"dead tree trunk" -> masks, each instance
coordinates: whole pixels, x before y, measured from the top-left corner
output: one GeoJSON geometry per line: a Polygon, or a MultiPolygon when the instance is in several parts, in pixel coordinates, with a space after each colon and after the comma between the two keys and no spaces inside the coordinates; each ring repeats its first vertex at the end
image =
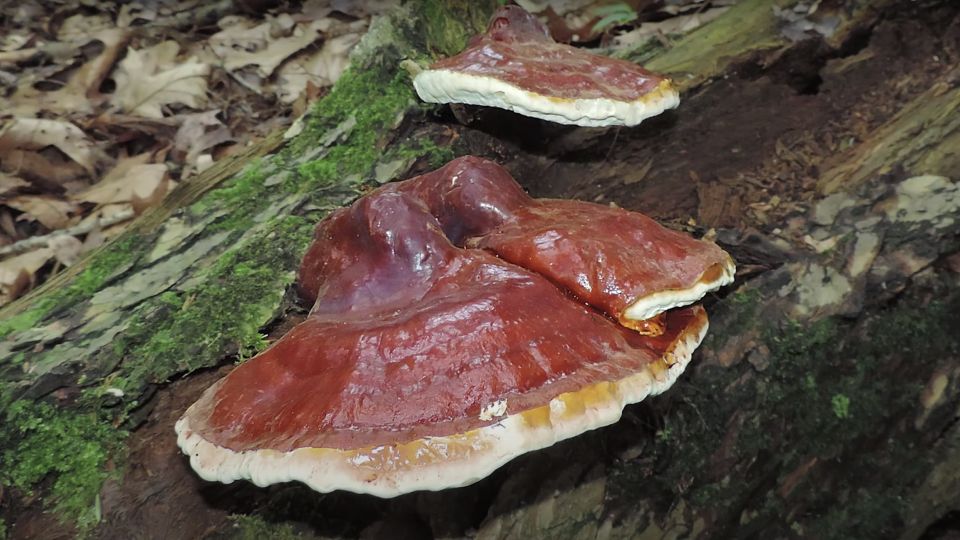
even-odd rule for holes
{"type": "MultiPolygon", "coordinates": [[[[0,429],[4,482],[16,489],[14,502],[3,501],[6,516],[26,516],[31,485],[82,526],[98,522],[104,538],[133,533],[156,513],[157,499],[208,513],[191,525],[159,519],[156,536],[196,536],[231,513],[254,514],[274,523],[272,534],[424,534],[444,537],[539,538],[917,537],[947,525],[960,495],[960,406],[958,256],[960,225],[960,71],[948,67],[960,59],[960,9],[936,1],[903,14],[906,3],[860,1],[812,13],[764,0],[746,0],[713,22],[676,41],[636,51],[653,69],[672,73],[687,92],[676,116],[629,133],[606,130],[497,131],[497,117],[468,127],[426,121],[398,64],[401,58],[454,51],[484,20],[490,6],[459,10],[429,3],[373,28],[354,60],[354,66],[291,139],[281,136],[175,192],[167,204],[77,268],[3,314],[0,333],[0,407],[7,412],[0,429]],[[192,477],[172,443],[172,422],[182,409],[167,381],[263,348],[263,328],[293,306],[286,289],[315,222],[371,185],[411,174],[468,151],[505,161],[535,194],[610,200],[666,218],[692,218],[709,227],[741,263],[741,286],[709,307],[712,331],[689,372],[669,395],[629,408],[620,423],[518,459],[476,486],[383,501],[345,494],[322,496],[296,486],[208,488],[192,477]],[[905,73],[902,86],[881,80],[853,89],[848,82],[883,70],[899,25],[940,55],[947,67],[922,66],[905,73]],[[151,427],[169,435],[162,458],[147,458],[153,441],[141,433],[151,427]],[[895,108],[878,109],[869,92],[899,92],[895,108]],[[155,489],[152,501],[136,500],[148,485],[155,489]],[[121,456],[127,456],[122,473],[109,473],[121,456]]],[[[237,522],[240,531],[269,525],[251,518],[237,522]]]]}

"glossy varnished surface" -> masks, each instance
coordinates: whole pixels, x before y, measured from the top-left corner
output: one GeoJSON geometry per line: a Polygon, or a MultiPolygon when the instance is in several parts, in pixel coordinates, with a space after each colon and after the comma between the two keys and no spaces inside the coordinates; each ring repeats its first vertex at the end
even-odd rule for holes
{"type": "Polygon", "coordinates": [[[667,318],[668,331],[658,339],[644,338],[579,303],[538,275],[503,261],[482,250],[457,248],[449,242],[425,204],[396,186],[389,186],[325,221],[321,237],[340,270],[326,273],[311,316],[265,352],[230,373],[197,410],[190,423],[212,443],[234,450],[265,448],[288,450],[300,447],[353,448],[460,433],[495,423],[497,417],[542,406],[561,393],[576,391],[596,382],[619,380],[660,361],[667,349],[690,327],[702,328],[704,314],[699,308],[681,309],[667,318]],[[506,409],[495,417],[481,415],[483,409],[506,399],[506,409]]]}
{"type": "MultiPolygon", "coordinates": [[[[439,169],[405,181],[385,186],[370,196],[388,191],[405,193],[420,201],[434,218],[449,241],[460,246],[466,238],[482,235],[510,219],[516,209],[531,203],[533,199],[528,196],[504,168],[491,161],[471,156],[454,159],[439,169]]],[[[298,280],[302,296],[310,302],[315,300],[321,287],[330,277],[346,273],[357,278],[379,270],[385,261],[370,253],[364,253],[342,235],[350,235],[363,245],[368,245],[372,231],[390,228],[389,217],[365,217],[357,212],[351,220],[342,219],[341,215],[355,210],[342,208],[318,225],[314,240],[301,263],[298,280]],[[374,218],[388,221],[373,222],[374,218]],[[344,230],[351,223],[352,230],[344,230]]],[[[398,242],[409,237],[410,228],[421,228],[423,224],[410,223],[398,226],[390,234],[391,241],[398,242]]]]}
{"type": "Polygon", "coordinates": [[[516,6],[504,6],[494,15],[486,33],[473,39],[469,47],[458,55],[436,62],[430,69],[444,69],[471,75],[495,78],[527,91],[560,100],[581,99],[610,99],[618,101],[634,101],[655,90],[666,79],[630,62],[596,55],[571,46],[554,42],[549,36],[545,27],[533,16],[516,6]]]}
{"type": "Polygon", "coordinates": [[[350,450],[466,433],[497,423],[498,419],[546,407],[553,400],[601,383],[621,381],[639,373],[656,375],[666,369],[677,343],[698,343],[707,319],[701,307],[672,310],[647,323],[632,321],[629,326],[641,326],[648,337],[616,323],[620,309],[637,294],[695,282],[717,258],[727,257],[718,247],[664,228],[642,215],[590,203],[531,199],[502,167],[490,161],[470,156],[454,160],[435,172],[382,187],[321,222],[300,268],[299,282],[305,297],[314,302],[309,317],[266,351],[233,371],[191,408],[189,428],[210,443],[228,450],[322,448],[350,450]]]}
{"type": "Polygon", "coordinates": [[[593,306],[618,319],[625,308],[639,298],[661,291],[688,289],[704,276],[716,279],[717,268],[732,264],[727,254],[716,245],[664,227],[642,214],[582,201],[540,199],[515,211],[514,217],[471,243],[494,252],[503,259],[544,276],[593,306]]]}
{"type": "MultiPolygon", "coordinates": [[[[716,245],[664,227],[642,214],[588,202],[529,198],[504,168],[491,161],[467,155],[452,161],[440,169],[405,181],[383,187],[377,192],[394,191],[406,193],[421,201],[438,222],[448,239],[458,246],[480,247],[494,253],[503,260],[533,271],[615,319],[620,319],[625,307],[651,293],[689,288],[701,280],[717,280],[717,273],[732,265],[729,256],[716,245]]],[[[368,233],[364,230],[350,231],[336,230],[322,222],[302,264],[299,279],[304,297],[311,301],[316,298],[318,288],[329,276],[346,274],[359,278],[384,266],[367,256],[361,260],[357,251],[342,240],[345,234],[363,241],[368,233]]],[[[661,325],[656,322],[621,321],[646,333],[656,333],[661,325]]],[[[410,230],[398,230],[394,236],[405,237],[410,230]]],[[[355,284],[344,283],[343,287],[357,288],[355,284]]]]}

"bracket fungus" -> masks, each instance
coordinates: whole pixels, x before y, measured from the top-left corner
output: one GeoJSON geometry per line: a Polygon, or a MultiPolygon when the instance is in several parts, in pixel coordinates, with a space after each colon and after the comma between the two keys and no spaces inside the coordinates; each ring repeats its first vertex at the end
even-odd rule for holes
{"type": "Polygon", "coordinates": [[[227,482],[246,478],[261,486],[298,479],[321,493],[339,489],[388,497],[418,490],[436,490],[474,483],[514,457],[618,420],[624,406],[667,389],[682,372],[708,327],[702,306],[673,307],[698,299],[703,287],[719,287],[715,266],[732,277],[733,261],[715,245],[664,229],[650,219],[592,204],[530,198],[500,165],[466,156],[428,174],[380,188],[321,221],[299,271],[299,286],[313,307],[307,318],[265,351],[240,366],[208,389],[177,423],[178,443],[202,478],[227,482]],[[645,315],[661,308],[659,330],[644,335],[618,323],[622,306],[636,305],[630,294],[662,295],[680,283],[678,290],[697,292],[672,295],[668,301],[646,303],[645,315]],[[528,251],[543,247],[542,258],[528,251]],[[630,289],[625,300],[616,295],[630,289]]]}
{"type": "Polygon", "coordinates": [[[670,80],[630,62],[598,55],[553,40],[545,26],[529,13],[517,6],[503,6],[494,13],[486,33],[473,38],[466,49],[458,55],[440,60],[415,75],[413,82],[420,99],[433,103],[457,103],[498,107],[524,115],[564,124],[587,126],[635,125],[678,105],[679,95],[670,80]]]}

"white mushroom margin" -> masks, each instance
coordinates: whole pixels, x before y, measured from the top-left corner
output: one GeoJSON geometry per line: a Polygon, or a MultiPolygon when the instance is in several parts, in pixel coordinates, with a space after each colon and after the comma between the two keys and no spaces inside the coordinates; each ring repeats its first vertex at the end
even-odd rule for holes
{"type": "Polygon", "coordinates": [[[705,314],[700,315],[695,327],[688,327],[663,357],[643,371],[618,381],[598,383],[579,391],[562,394],[541,407],[508,415],[497,423],[462,434],[440,437],[429,437],[401,444],[349,450],[322,448],[300,448],[285,452],[273,450],[234,451],[209,442],[190,427],[191,413],[219,387],[219,383],[208,389],[206,394],[192,406],[176,424],[179,448],[190,457],[191,466],[204,480],[231,483],[236,480],[246,479],[261,487],[289,481],[301,481],[319,493],[340,490],[390,497],[418,490],[438,490],[468,485],[485,477],[509,461],[525,453],[550,446],[557,442],[618,421],[625,406],[664,391],[683,373],[694,351],[706,334],[708,323],[705,314]],[[567,412],[568,404],[573,404],[583,411],[567,412]]]}
{"type": "Polygon", "coordinates": [[[709,292],[734,282],[736,269],[733,259],[728,257],[722,265],[720,275],[713,281],[705,280],[702,275],[693,286],[686,289],[676,289],[660,291],[640,298],[624,309],[622,319],[644,321],[668,310],[692,304],[700,300],[709,292]]]}
{"type": "Polygon", "coordinates": [[[679,95],[668,79],[664,80],[652,91],[633,101],[621,101],[604,98],[579,99],[552,97],[528,91],[493,77],[466,74],[446,69],[430,69],[419,72],[413,79],[414,87],[422,100],[432,103],[461,103],[502,108],[524,115],[558,123],[592,127],[619,125],[634,126],[647,119],[679,105],[679,95]]]}

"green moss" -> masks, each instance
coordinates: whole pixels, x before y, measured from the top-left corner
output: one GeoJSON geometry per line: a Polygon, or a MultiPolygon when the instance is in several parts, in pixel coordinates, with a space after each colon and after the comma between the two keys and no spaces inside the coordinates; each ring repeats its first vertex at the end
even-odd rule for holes
{"type": "Polygon", "coordinates": [[[29,309],[0,322],[0,338],[3,338],[12,333],[26,330],[35,326],[48,314],[53,307],[57,305],[56,299],[52,298],[47,298],[37,303],[29,309]]]}
{"type": "Polygon", "coordinates": [[[138,253],[138,249],[149,243],[143,238],[134,234],[129,234],[109,244],[94,258],[87,264],[85,268],[75,279],[68,288],[70,295],[78,300],[92,294],[101,289],[104,284],[120,270],[123,270],[126,265],[132,263],[138,253]]]}
{"type": "Polygon", "coordinates": [[[265,177],[262,159],[255,159],[243,171],[203,198],[191,205],[188,210],[192,215],[203,216],[221,209],[227,209],[228,213],[225,218],[218,221],[208,229],[211,233],[221,231],[248,227],[254,215],[270,198],[264,196],[269,188],[263,185],[265,177]]]}
{"type": "Polygon", "coordinates": [[[229,518],[231,522],[231,530],[228,534],[227,537],[233,540],[260,540],[268,538],[274,540],[295,540],[304,538],[304,536],[298,532],[289,524],[276,524],[268,522],[259,516],[249,515],[234,515],[229,518]]]}
{"type": "Polygon", "coordinates": [[[486,28],[490,15],[500,3],[496,1],[460,2],[453,2],[438,0],[421,0],[418,6],[418,10],[426,24],[425,41],[425,48],[435,56],[451,56],[457,54],[465,48],[468,40],[471,36],[481,32],[486,28]]]}
{"type": "MultiPolygon", "coordinates": [[[[635,45],[615,51],[611,54],[612,57],[625,60],[642,65],[651,59],[663,53],[667,48],[665,43],[659,39],[652,37],[635,45]]],[[[681,36],[677,34],[667,35],[665,39],[675,39],[681,36]]]]}
{"type": "Polygon", "coordinates": [[[382,153],[385,142],[383,137],[416,101],[409,75],[395,66],[390,69],[348,69],[327,96],[320,100],[304,121],[303,131],[277,155],[270,158],[269,167],[264,160],[255,162],[240,174],[193,205],[190,210],[197,216],[218,209],[227,209],[226,215],[211,227],[210,231],[243,229],[249,227],[253,218],[271,201],[276,199],[275,192],[294,193],[318,193],[322,196],[325,189],[332,187],[342,190],[359,187],[359,180],[368,176],[382,153]],[[336,135],[326,149],[322,149],[316,159],[304,160],[303,156],[316,152],[320,141],[332,134],[336,135]],[[283,175],[283,182],[265,185],[265,180],[273,174],[283,175]],[[356,175],[357,182],[344,182],[350,175],[356,175]]]}
{"type": "Polygon", "coordinates": [[[843,394],[835,394],[831,399],[831,403],[834,415],[839,419],[847,419],[850,415],[850,399],[843,394]]]}
{"type": "MultiPolygon", "coordinates": [[[[654,438],[656,467],[653,477],[641,467],[626,464],[613,471],[612,495],[628,499],[637,486],[655,484],[653,498],[674,499],[678,486],[689,486],[683,494],[693,505],[723,507],[732,515],[751,515],[750,524],[774,536],[789,535],[791,528],[801,528],[812,538],[882,537],[896,530],[905,518],[904,501],[911,485],[925,478],[933,457],[919,448],[921,436],[894,420],[913,416],[918,396],[935,363],[914,363],[917,358],[947,358],[960,352],[958,340],[943,340],[960,326],[960,293],[954,292],[941,301],[922,307],[905,303],[880,313],[865,322],[856,323],[836,317],[809,324],[782,323],[747,315],[759,329],[759,340],[769,348],[769,357],[762,372],[745,361],[732,368],[703,366],[694,385],[684,387],[685,397],[662,422],[667,427],[654,438]],[[815,462],[817,469],[808,474],[820,481],[807,483],[803,474],[791,479],[790,507],[804,508],[800,523],[785,523],[786,503],[777,491],[791,475],[815,462]],[[719,467],[729,472],[727,478],[706,480],[704,472],[719,467]],[[742,463],[744,468],[725,469],[715,461],[721,444],[724,463],[742,463]],[[835,474],[823,472],[838,468],[835,474]]],[[[718,311],[732,309],[714,331],[726,331],[742,323],[732,316],[739,308],[752,313],[754,304],[749,299],[732,297],[718,311]]]]}
{"type": "Polygon", "coordinates": [[[201,287],[185,293],[168,292],[146,302],[138,309],[128,330],[115,342],[112,353],[127,360],[104,385],[126,391],[136,391],[147,383],[163,381],[175,373],[210,366],[230,350],[245,356],[263,349],[265,342],[259,329],[273,313],[312,234],[313,222],[298,216],[287,216],[276,220],[245,243],[226,253],[209,269],[201,287]]]}
{"type": "MultiPolygon", "coordinates": [[[[258,327],[280,299],[276,296],[264,295],[265,291],[281,292],[292,275],[279,269],[294,269],[312,234],[313,220],[289,216],[263,229],[269,231],[224,256],[210,269],[201,289],[187,294],[170,292],[149,301],[139,308],[130,327],[114,344],[114,353],[128,359],[121,375],[105,382],[104,386],[130,391],[147,382],[160,381],[179,371],[190,370],[209,365],[226,351],[239,351],[241,357],[249,356],[266,346],[258,327]]],[[[335,187],[340,193],[351,187],[343,178],[353,174],[358,180],[352,187],[357,195],[362,184],[359,179],[368,176],[378,161],[426,156],[432,166],[438,166],[453,157],[453,151],[428,140],[396,146],[384,155],[381,137],[414,102],[410,82],[405,73],[397,72],[385,80],[376,72],[348,71],[307,122],[303,135],[276,159],[281,163],[295,163],[301,153],[313,147],[317,139],[351,118],[354,127],[344,131],[343,140],[317,159],[303,163],[288,175],[283,187],[286,192],[308,192],[316,205],[329,206],[329,189],[335,187]],[[374,92],[378,99],[363,99],[374,92]]],[[[229,186],[211,193],[209,198],[233,209],[221,226],[232,228],[240,226],[237,220],[249,220],[265,197],[262,185],[264,166],[251,167],[229,186]]]]}
{"type": "Polygon", "coordinates": [[[381,155],[386,142],[383,138],[416,100],[408,74],[397,68],[390,70],[347,70],[329,94],[319,101],[314,110],[305,120],[303,132],[276,156],[272,157],[270,167],[261,161],[247,168],[244,172],[191,207],[191,211],[199,215],[217,208],[227,209],[227,214],[211,227],[211,231],[244,229],[250,226],[254,217],[270,201],[276,199],[275,192],[306,193],[321,199],[327,196],[327,190],[334,188],[340,191],[360,189],[362,179],[368,178],[381,155]],[[304,160],[303,156],[317,151],[318,142],[332,133],[336,135],[328,148],[321,150],[316,159],[304,160]],[[283,181],[276,185],[265,185],[265,179],[273,174],[283,175],[283,181]]]}
{"type": "Polygon", "coordinates": [[[8,406],[4,413],[4,421],[0,429],[0,440],[12,442],[3,451],[0,469],[0,483],[30,492],[41,481],[51,481],[48,503],[65,519],[72,521],[85,530],[99,521],[98,498],[101,484],[108,475],[104,468],[110,454],[120,447],[125,434],[94,414],[65,411],[46,403],[20,400],[8,406]]]}
{"type": "MultiPolygon", "coordinates": [[[[262,224],[264,211],[284,197],[304,196],[305,208],[335,208],[360,192],[379,160],[427,155],[431,165],[439,165],[454,154],[430,141],[394,143],[386,138],[416,101],[408,74],[399,70],[398,49],[388,49],[378,69],[349,69],[307,119],[303,133],[276,155],[259,160],[188,208],[186,220],[217,215],[215,223],[203,228],[205,233],[224,231],[231,235],[223,244],[232,245],[244,234],[243,243],[225,253],[194,282],[200,284],[189,291],[171,290],[143,302],[130,314],[127,328],[85,365],[82,399],[68,411],[42,404],[1,407],[13,415],[3,428],[2,448],[22,461],[18,468],[4,467],[6,482],[25,490],[50,485],[50,502],[67,517],[86,524],[94,520],[96,495],[105,476],[102,468],[125,434],[117,429],[141,403],[126,396],[141,396],[144,386],[165,381],[174,374],[214,365],[226,355],[250,356],[267,345],[260,328],[275,312],[322,211],[305,211],[310,215],[282,217],[262,224]],[[281,182],[264,182],[279,175],[281,182]],[[94,366],[105,366],[102,374],[94,366]]],[[[35,327],[52,314],[64,312],[98,291],[118,272],[125,272],[153,242],[131,235],[106,247],[64,290],[50,295],[29,310],[0,324],[0,336],[35,327]]],[[[417,33],[450,39],[452,25],[477,24],[478,18],[473,15],[455,21],[433,20],[431,24],[445,24],[446,31],[417,33]]],[[[454,13],[477,13],[472,4],[464,2],[458,7],[433,3],[433,9],[454,13]]],[[[431,51],[445,50],[449,45],[428,46],[431,51]]],[[[9,399],[0,394],[0,405],[9,405],[9,399]]]]}
{"type": "Polygon", "coordinates": [[[395,159],[404,159],[425,158],[429,168],[433,169],[438,168],[455,158],[456,154],[452,148],[438,145],[433,140],[418,140],[414,144],[402,145],[392,150],[388,155],[388,160],[395,159]]]}
{"type": "Polygon", "coordinates": [[[96,522],[95,502],[99,487],[106,476],[102,469],[108,457],[120,448],[126,433],[113,427],[140,403],[126,400],[119,408],[100,408],[105,401],[116,402],[117,389],[128,395],[137,395],[145,385],[165,380],[175,373],[213,364],[227,351],[240,351],[248,355],[265,345],[259,330],[275,309],[292,274],[284,269],[293,268],[310,238],[313,223],[301,217],[283,217],[246,243],[225,254],[208,271],[209,276],[201,287],[188,293],[167,292],[144,303],[134,314],[130,325],[104,353],[116,357],[107,364],[121,363],[120,367],[98,385],[85,390],[79,409],[67,411],[40,402],[18,401],[7,407],[4,425],[0,430],[0,441],[17,441],[12,444],[4,444],[3,482],[27,491],[42,481],[51,481],[49,504],[62,516],[86,527],[96,522]]]}
{"type": "Polygon", "coordinates": [[[714,349],[718,339],[728,335],[743,335],[754,333],[758,325],[759,312],[763,299],[762,294],[756,288],[743,287],[731,295],[723,302],[719,304],[710,312],[711,330],[707,335],[704,342],[704,347],[714,349]]]}
{"type": "Polygon", "coordinates": [[[256,333],[255,335],[251,335],[240,344],[238,354],[238,363],[241,363],[251,358],[257,354],[265,350],[270,344],[266,334],[256,333]]]}
{"type": "Polygon", "coordinates": [[[430,140],[418,140],[396,144],[386,149],[383,134],[389,132],[410,108],[416,106],[415,94],[408,73],[398,69],[387,76],[382,72],[348,70],[331,93],[319,104],[315,114],[310,117],[305,128],[306,137],[301,138],[288,149],[291,155],[296,156],[309,150],[310,146],[302,146],[301,141],[311,141],[338,129],[342,131],[342,140],[317,159],[301,163],[285,184],[284,189],[301,189],[323,194],[325,187],[351,185],[359,192],[362,186],[361,180],[370,178],[377,163],[425,157],[431,167],[438,167],[455,156],[452,149],[440,146],[430,140]],[[358,105],[356,96],[375,94],[379,97],[363,105],[358,105]],[[344,180],[352,177],[357,181],[352,184],[344,180]]]}
{"type": "MultiPolygon", "coordinates": [[[[777,458],[769,463],[769,473],[783,479],[814,458],[823,464],[843,463],[844,473],[828,488],[802,482],[795,489],[792,499],[806,498],[808,507],[804,528],[816,538],[877,537],[896,529],[905,511],[901,496],[908,485],[922,477],[921,471],[928,465],[928,458],[917,454],[912,443],[890,443],[884,433],[891,428],[891,420],[907,415],[920,388],[919,380],[890,379],[882,374],[892,354],[904,349],[878,347],[878,340],[893,339],[908,348],[930,338],[932,328],[922,329],[924,318],[916,308],[901,308],[880,315],[858,333],[842,320],[828,319],[806,327],[791,324],[782,329],[767,327],[765,341],[771,348],[770,368],[756,383],[757,396],[741,396],[755,405],[737,440],[738,456],[776,452],[777,458]],[[856,485],[869,485],[872,496],[852,495],[856,485]],[[855,505],[836,504],[838,496],[850,496],[855,505]],[[876,470],[885,470],[884,478],[875,478],[876,470]]],[[[758,523],[782,525],[779,497],[758,508],[758,523]]],[[[940,303],[928,307],[941,323],[936,332],[946,332],[949,318],[940,303]]],[[[733,482],[732,490],[748,490],[749,483],[733,482]]]]}
{"type": "Polygon", "coordinates": [[[321,158],[301,164],[298,169],[300,180],[321,185],[332,183],[352,174],[367,176],[382,154],[384,146],[383,134],[389,132],[404,112],[413,106],[415,97],[409,77],[404,71],[398,69],[393,72],[347,70],[332,92],[318,104],[316,111],[307,121],[303,136],[297,139],[288,151],[295,157],[308,151],[315,141],[329,131],[345,124],[353,124],[349,129],[345,129],[344,140],[332,147],[321,158]],[[376,99],[358,100],[358,96],[367,96],[376,95],[376,99]]]}
{"type": "Polygon", "coordinates": [[[59,291],[53,292],[27,310],[0,322],[0,339],[12,333],[26,330],[36,326],[48,316],[71,307],[81,300],[88,297],[99,289],[112,277],[138,256],[140,250],[146,244],[141,237],[134,235],[127,235],[110,244],[95,255],[81,272],[59,291]]]}

